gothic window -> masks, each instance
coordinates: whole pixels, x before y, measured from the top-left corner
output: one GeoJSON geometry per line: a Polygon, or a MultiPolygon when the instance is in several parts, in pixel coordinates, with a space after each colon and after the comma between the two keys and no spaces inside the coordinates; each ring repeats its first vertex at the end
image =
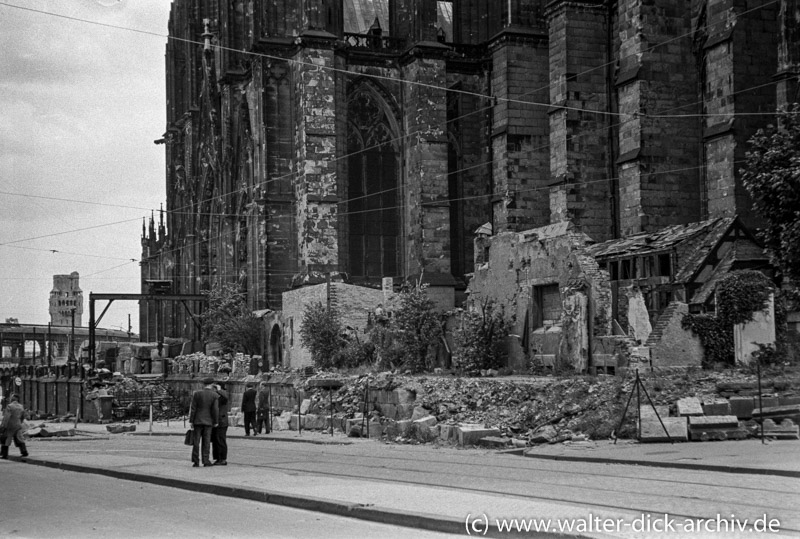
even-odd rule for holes
{"type": "Polygon", "coordinates": [[[362,87],[353,94],[348,104],[348,170],[347,215],[349,238],[349,272],[353,277],[371,279],[397,275],[399,266],[399,236],[400,232],[398,179],[397,142],[382,100],[372,89],[362,87]]]}

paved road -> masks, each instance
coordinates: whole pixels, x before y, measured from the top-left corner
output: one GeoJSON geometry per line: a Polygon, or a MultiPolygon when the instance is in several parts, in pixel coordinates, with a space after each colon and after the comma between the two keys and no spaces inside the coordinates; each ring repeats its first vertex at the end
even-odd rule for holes
{"type": "Polygon", "coordinates": [[[377,506],[411,514],[432,515],[455,522],[464,522],[468,515],[519,518],[588,519],[594,517],[621,519],[624,525],[611,536],[650,537],[650,533],[632,528],[665,515],[680,522],[716,521],[706,533],[685,533],[672,536],[753,536],[719,528],[766,518],[767,522],[778,520],[783,535],[800,536],[800,482],[797,478],[582,462],[565,462],[527,458],[491,451],[384,444],[372,441],[342,445],[323,445],[269,440],[262,438],[232,438],[228,468],[191,469],[188,449],[181,445],[179,436],[114,436],[89,442],[64,442],[49,440],[32,446],[35,458],[84,465],[94,462],[112,470],[122,470],[149,476],[170,477],[256,491],[260,489],[301,498],[314,498],[366,507],[377,506]]]}
{"type": "MultiPolygon", "coordinates": [[[[316,537],[351,538],[355,536],[402,539],[409,536],[409,529],[245,500],[192,492],[142,483],[3,461],[0,465],[2,484],[0,491],[0,537],[49,538],[130,538],[155,537],[188,538],[251,537],[268,538],[299,538],[316,537]]],[[[451,536],[428,531],[414,530],[414,537],[435,539],[451,536]]]]}

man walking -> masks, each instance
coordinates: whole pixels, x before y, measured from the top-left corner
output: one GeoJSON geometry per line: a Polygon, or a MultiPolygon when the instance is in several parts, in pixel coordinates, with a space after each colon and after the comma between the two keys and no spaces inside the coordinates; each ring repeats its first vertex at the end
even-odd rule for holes
{"type": "Polygon", "coordinates": [[[212,429],[212,455],[214,459],[214,465],[227,465],[227,454],[228,450],[227,443],[228,418],[229,398],[229,394],[225,387],[225,381],[219,381],[214,388],[219,398],[219,418],[218,425],[212,429]]]}
{"type": "Polygon", "coordinates": [[[193,467],[199,467],[202,446],[202,461],[205,466],[213,466],[210,457],[210,446],[212,429],[218,426],[219,416],[219,396],[213,386],[214,382],[213,378],[208,377],[203,379],[204,388],[193,393],[190,409],[189,420],[194,432],[192,455],[193,467]]]}
{"type": "Polygon", "coordinates": [[[241,407],[244,417],[245,436],[250,436],[251,426],[256,435],[255,417],[256,419],[256,398],[257,394],[253,383],[246,383],[246,390],[243,394],[241,407]]]}

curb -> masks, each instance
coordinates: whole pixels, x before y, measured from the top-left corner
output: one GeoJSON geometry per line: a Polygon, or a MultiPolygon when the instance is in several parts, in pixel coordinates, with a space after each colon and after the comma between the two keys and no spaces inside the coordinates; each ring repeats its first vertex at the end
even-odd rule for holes
{"type": "MultiPolygon", "coordinates": [[[[283,442],[306,443],[321,445],[352,445],[354,442],[346,441],[327,441],[307,439],[285,438],[261,436],[262,437],[249,437],[254,440],[258,440],[278,442],[283,442]]],[[[185,433],[158,432],[135,431],[131,432],[125,432],[119,434],[138,436],[178,436],[183,437],[185,433]]],[[[232,438],[240,439],[247,438],[243,435],[228,435],[228,439],[232,438]]]]}
{"type": "MultiPolygon", "coordinates": [[[[95,468],[83,465],[44,460],[28,457],[23,460],[20,456],[12,459],[29,464],[73,472],[88,473],[126,480],[214,495],[241,499],[352,518],[407,528],[417,529],[463,535],[466,529],[466,521],[424,513],[403,511],[374,505],[354,504],[322,498],[310,497],[210,483],[197,482],[160,476],[155,476],[105,468],[95,468]]],[[[560,539],[590,539],[583,535],[570,535],[547,532],[539,532],[536,537],[560,539]]],[[[530,535],[501,532],[495,528],[489,527],[485,531],[481,531],[480,535],[490,537],[505,537],[517,535],[530,535]]]]}
{"type": "Polygon", "coordinates": [[[754,475],[768,475],[795,478],[800,478],[800,472],[785,470],[780,470],[704,464],[665,462],[658,462],[643,460],[635,460],[595,457],[578,457],[554,455],[536,455],[524,452],[523,457],[545,460],[610,464],[650,467],[693,470],[754,475]]]}

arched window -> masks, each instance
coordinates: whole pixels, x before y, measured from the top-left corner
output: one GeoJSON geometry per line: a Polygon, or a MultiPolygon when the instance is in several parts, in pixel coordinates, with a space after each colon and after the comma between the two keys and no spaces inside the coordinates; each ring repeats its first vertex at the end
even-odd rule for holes
{"type": "Polygon", "coordinates": [[[386,276],[397,276],[399,267],[400,233],[398,144],[396,130],[387,114],[386,102],[368,84],[362,84],[352,93],[348,102],[348,147],[347,218],[349,248],[348,259],[349,273],[354,279],[371,281],[386,276]]]}

